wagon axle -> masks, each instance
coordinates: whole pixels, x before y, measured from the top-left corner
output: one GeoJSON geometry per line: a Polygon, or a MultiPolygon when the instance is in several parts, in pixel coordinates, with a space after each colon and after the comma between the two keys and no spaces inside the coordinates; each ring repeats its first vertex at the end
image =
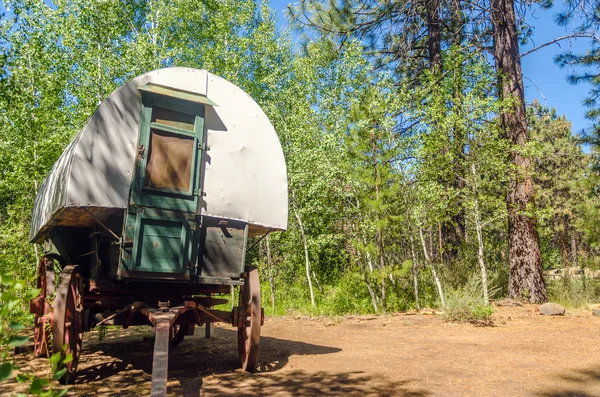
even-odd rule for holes
{"type": "MultiPolygon", "coordinates": [[[[121,310],[111,313],[97,313],[94,320],[96,322],[86,330],[103,325],[117,325],[127,328],[131,326],[142,325],[154,325],[154,320],[161,313],[170,313],[175,316],[172,321],[173,325],[196,325],[200,326],[216,322],[225,323],[238,327],[250,326],[252,320],[246,313],[242,313],[239,307],[234,307],[231,311],[213,310],[193,301],[185,301],[184,306],[171,306],[154,308],[142,302],[136,302],[121,310]],[[138,312],[141,316],[135,316],[138,312]]],[[[264,308],[260,309],[260,324],[264,325],[264,308]]]]}

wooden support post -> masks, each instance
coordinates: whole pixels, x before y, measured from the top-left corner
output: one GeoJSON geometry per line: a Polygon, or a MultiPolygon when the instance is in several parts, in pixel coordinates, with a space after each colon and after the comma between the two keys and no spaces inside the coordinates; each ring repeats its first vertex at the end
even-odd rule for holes
{"type": "Polygon", "coordinates": [[[169,352],[169,340],[170,328],[176,316],[174,313],[153,313],[152,319],[154,323],[155,331],[155,340],[153,358],[152,374],[151,397],[163,397],[167,395],[168,358],[169,352]]]}

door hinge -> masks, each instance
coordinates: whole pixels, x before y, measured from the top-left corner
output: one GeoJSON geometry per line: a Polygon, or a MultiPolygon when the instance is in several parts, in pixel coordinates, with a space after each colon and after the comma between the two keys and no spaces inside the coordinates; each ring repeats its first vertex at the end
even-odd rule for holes
{"type": "Polygon", "coordinates": [[[210,149],[206,143],[202,142],[198,142],[198,148],[203,151],[209,151],[210,149]]]}
{"type": "Polygon", "coordinates": [[[204,197],[206,196],[206,192],[201,192],[200,189],[195,189],[193,193],[194,195],[195,196],[200,197],[204,197]]]}

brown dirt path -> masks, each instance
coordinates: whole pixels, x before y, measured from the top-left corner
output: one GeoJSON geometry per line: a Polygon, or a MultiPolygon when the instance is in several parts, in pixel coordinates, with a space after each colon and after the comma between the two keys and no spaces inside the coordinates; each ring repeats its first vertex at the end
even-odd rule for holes
{"type": "MultiPolygon", "coordinates": [[[[238,369],[236,335],[232,328],[217,327],[214,339],[203,339],[203,329],[197,329],[196,334],[171,351],[169,367],[169,394],[188,396],[260,395],[297,396],[321,395],[326,396],[366,395],[381,396],[600,396],[600,346],[597,342],[600,331],[600,317],[594,317],[588,311],[569,311],[565,317],[546,317],[538,315],[534,306],[522,308],[496,309],[495,327],[476,327],[472,325],[444,323],[438,316],[400,315],[347,318],[343,320],[276,318],[267,319],[261,340],[260,372],[248,374],[238,369]]],[[[95,333],[87,335],[79,367],[79,375],[70,395],[149,395],[153,340],[151,329],[139,330],[111,330],[101,343],[95,333]]],[[[21,365],[39,371],[45,371],[45,360],[31,360],[31,355],[23,354],[18,357],[21,365]]],[[[16,392],[15,385],[0,384],[2,392],[16,392]]]]}

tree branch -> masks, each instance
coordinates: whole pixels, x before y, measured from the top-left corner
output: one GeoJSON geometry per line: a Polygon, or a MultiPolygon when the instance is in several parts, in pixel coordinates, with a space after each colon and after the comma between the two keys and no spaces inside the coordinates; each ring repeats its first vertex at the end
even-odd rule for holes
{"type": "Polygon", "coordinates": [[[593,34],[587,33],[576,33],[560,37],[552,40],[541,45],[524,53],[520,55],[520,58],[522,58],[540,49],[553,44],[558,44],[560,48],[560,46],[559,42],[563,40],[577,38],[581,37],[586,38],[594,38],[593,34]]]}

